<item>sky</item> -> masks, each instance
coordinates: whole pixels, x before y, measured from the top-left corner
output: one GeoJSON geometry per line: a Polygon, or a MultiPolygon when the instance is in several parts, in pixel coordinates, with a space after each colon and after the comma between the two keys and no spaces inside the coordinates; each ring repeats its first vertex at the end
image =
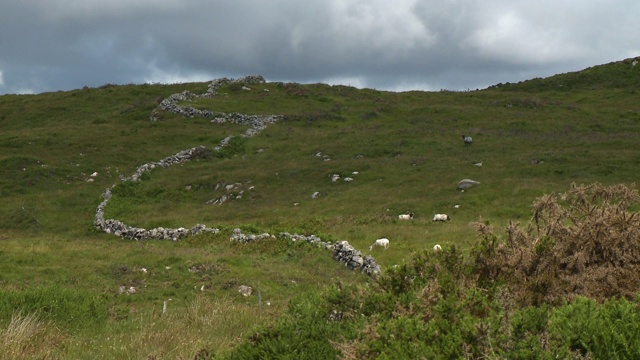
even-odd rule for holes
{"type": "Polygon", "coordinates": [[[422,90],[426,91],[482,89],[494,84],[519,81],[584,69],[588,67],[640,56],[640,0],[261,0],[1,0],[0,5],[0,94],[28,94],[120,84],[204,82],[223,77],[238,78],[248,75],[261,75],[268,81],[332,84],[391,91],[422,90]]]}

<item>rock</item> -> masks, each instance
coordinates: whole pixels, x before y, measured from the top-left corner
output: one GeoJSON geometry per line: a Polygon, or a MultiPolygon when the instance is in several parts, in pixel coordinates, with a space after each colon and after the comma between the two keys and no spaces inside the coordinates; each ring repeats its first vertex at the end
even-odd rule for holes
{"type": "Polygon", "coordinates": [[[480,184],[480,182],[474,180],[468,179],[464,179],[459,182],[458,181],[457,188],[460,190],[467,189],[480,184]]]}
{"type": "Polygon", "coordinates": [[[252,288],[248,286],[245,285],[241,285],[239,288],[238,292],[242,294],[245,297],[250,296],[252,293],[252,288]]]}

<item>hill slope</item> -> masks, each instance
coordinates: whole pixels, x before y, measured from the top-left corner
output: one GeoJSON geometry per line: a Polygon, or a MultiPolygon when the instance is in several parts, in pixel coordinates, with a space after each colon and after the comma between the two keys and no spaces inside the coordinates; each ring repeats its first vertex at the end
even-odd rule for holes
{"type": "Polygon", "coordinates": [[[523,81],[516,84],[499,84],[489,87],[507,91],[526,91],[530,92],[551,91],[568,91],[585,90],[614,89],[636,91],[640,86],[640,57],[594,66],[580,71],[560,74],[546,78],[539,78],[523,81]]]}
{"type": "MultiPolygon", "coordinates": [[[[244,124],[213,122],[207,117],[186,117],[157,108],[164,99],[187,90],[196,94],[206,93],[209,84],[145,85],[112,86],[36,95],[6,95],[0,97],[0,198],[0,250],[3,256],[0,301],[28,310],[50,309],[43,318],[61,326],[63,334],[52,334],[50,350],[71,358],[93,347],[96,355],[159,356],[177,350],[188,358],[203,347],[225,349],[256,324],[273,325],[296,296],[326,291],[332,283],[367,283],[370,279],[345,269],[321,249],[277,240],[241,245],[228,241],[236,227],[253,234],[287,232],[319,236],[328,241],[345,240],[376,259],[384,268],[409,263],[412,257],[437,243],[469,251],[479,240],[470,223],[481,220],[505,229],[510,220],[529,222],[532,200],[545,194],[565,191],[571,183],[629,184],[636,181],[640,155],[636,140],[640,127],[640,106],[637,101],[638,67],[628,60],[559,76],[471,92],[395,93],[320,84],[226,84],[213,96],[179,100],[178,104],[216,113],[283,116],[252,137],[241,137],[250,127],[244,124]],[[172,242],[135,242],[97,231],[92,224],[103,193],[115,183],[114,195],[105,209],[106,216],[140,228],[191,227],[201,222],[221,232],[172,242]],[[140,166],[197,146],[213,149],[228,140],[222,150],[185,163],[144,173],[139,182],[122,182],[119,178],[133,175],[140,166]],[[100,315],[65,323],[73,307],[52,308],[42,294],[59,303],[85,303],[100,315]],[[213,320],[203,315],[233,306],[239,314],[213,329],[213,320]],[[390,238],[389,250],[367,248],[380,236],[390,238]],[[457,189],[457,182],[468,177],[481,183],[463,192],[457,189]],[[249,284],[261,292],[245,299],[236,287],[249,284]],[[115,338],[122,352],[107,349],[104,332],[115,338]],[[434,213],[447,213],[453,220],[441,224],[431,221],[434,213]],[[163,318],[159,311],[168,299],[173,318],[163,318]],[[414,212],[413,221],[399,221],[398,214],[414,212]],[[183,329],[183,337],[153,326],[183,329]],[[127,340],[127,335],[142,329],[140,341],[127,340]],[[134,295],[119,294],[121,287],[138,289],[134,295]],[[465,146],[461,135],[473,136],[473,145],[465,146]]],[[[4,311],[0,318],[7,325],[12,314],[4,311]]]]}

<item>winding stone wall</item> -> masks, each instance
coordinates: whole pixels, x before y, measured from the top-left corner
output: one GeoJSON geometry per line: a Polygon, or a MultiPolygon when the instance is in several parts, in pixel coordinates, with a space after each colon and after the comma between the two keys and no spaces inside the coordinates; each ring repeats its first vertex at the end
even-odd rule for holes
{"type": "MultiPolygon", "coordinates": [[[[334,244],[329,243],[314,235],[306,236],[284,232],[279,234],[280,238],[291,240],[292,242],[302,241],[310,243],[327,250],[331,250],[334,259],[352,270],[359,270],[369,275],[377,275],[381,273],[381,268],[372,256],[363,254],[352,246],[346,241],[339,241],[334,244]]],[[[235,228],[230,240],[235,242],[248,243],[265,239],[275,239],[276,237],[267,233],[256,235],[245,235],[239,228],[235,228]]]]}
{"type": "MultiPolygon", "coordinates": [[[[248,130],[240,136],[250,137],[259,133],[269,125],[282,119],[281,115],[247,115],[236,113],[213,112],[208,110],[202,110],[191,107],[178,105],[178,102],[191,100],[198,97],[210,97],[215,96],[221,86],[235,81],[246,84],[258,84],[266,82],[262,76],[249,76],[235,80],[224,78],[212,81],[206,93],[199,95],[186,91],[166,97],[150,115],[150,121],[157,121],[157,111],[161,110],[178,114],[188,118],[196,117],[212,118],[211,123],[220,123],[229,122],[249,126],[248,130]]],[[[105,208],[112,195],[110,190],[116,187],[115,183],[102,194],[103,201],[98,205],[94,219],[94,225],[98,230],[123,238],[139,240],[154,239],[176,241],[187,236],[205,233],[218,233],[220,229],[210,228],[202,224],[198,224],[189,229],[182,227],[176,229],[160,227],[147,229],[130,226],[116,219],[105,219],[105,208]]],[[[359,270],[370,275],[378,275],[381,269],[372,256],[368,255],[364,256],[346,241],[339,241],[334,244],[325,241],[314,235],[308,236],[285,233],[279,233],[279,237],[295,241],[304,241],[332,251],[333,258],[353,270],[359,270]]],[[[208,149],[202,145],[193,148],[181,151],[158,161],[144,164],[137,168],[132,176],[121,176],[120,181],[139,181],[143,173],[149,172],[158,167],[164,168],[189,161],[201,151],[208,149]]],[[[240,229],[235,229],[230,239],[236,242],[249,243],[265,239],[274,239],[277,237],[266,233],[258,235],[244,235],[240,229]]],[[[213,150],[218,151],[228,144],[232,135],[221,141],[213,150]]]]}

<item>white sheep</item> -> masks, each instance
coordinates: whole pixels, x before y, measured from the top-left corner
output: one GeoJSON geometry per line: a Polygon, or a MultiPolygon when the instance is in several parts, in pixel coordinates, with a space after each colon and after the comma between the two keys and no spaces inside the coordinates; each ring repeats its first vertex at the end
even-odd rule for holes
{"type": "Polygon", "coordinates": [[[452,218],[451,217],[445,214],[435,214],[433,218],[433,221],[442,221],[440,222],[448,221],[452,218]]]}
{"type": "Polygon", "coordinates": [[[442,249],[441,245],[437,244],[433,247],[434,252],[438,252],[443,250],[442,249]]]}
{"type": "Polygon", "coordinates": [[[388,248],[389,244],[389,240],[386,238],[379,238],[381,239],[377,239],[369,248],[370,251],[372,251],[374,246],[380,246],[384,248],[385,250],[388,248]]]}
{"type": "Polygon", "coordinates": [[[410,212],[412,213],[404,214],[402,214],[398,216],[399,220],[412,220],[414,217],[414,213],[410,212]]]}
{"type": "Polygon", "coordinates": [[[472,137],[464,135],[462,135],[463,140],[465,145],[471,145],[473,140],[472,141],[472,137]]]}

